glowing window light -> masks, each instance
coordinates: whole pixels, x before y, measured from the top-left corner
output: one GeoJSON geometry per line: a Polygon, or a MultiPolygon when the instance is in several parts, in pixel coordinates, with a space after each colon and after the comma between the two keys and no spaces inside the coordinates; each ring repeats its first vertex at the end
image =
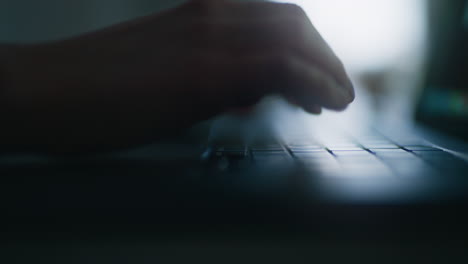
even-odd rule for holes
{"type": "Polygon", "coordinates": [[[351,71],[360,71],[378,68],[386,68],[412,56],[421,51],[424,47],[425,29],[425,0],[302,0],[278,1],[299,4],[306,12],[314,24],[351,71]]]}

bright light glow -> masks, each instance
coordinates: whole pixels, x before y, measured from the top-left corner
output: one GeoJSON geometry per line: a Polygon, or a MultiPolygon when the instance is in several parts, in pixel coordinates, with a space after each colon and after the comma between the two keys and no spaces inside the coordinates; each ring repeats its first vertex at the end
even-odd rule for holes
{"type": "Polygon", "coordinates": [[[329,43],[351,72],[371,70],[388,68],[402,60],[406,60],[410,57],[418,56],[424,46],[425,32],[425,0],[303,0],[277,1],[280,2],[291,2],[299,5],[305,10],[316,27],[329,43]]]}

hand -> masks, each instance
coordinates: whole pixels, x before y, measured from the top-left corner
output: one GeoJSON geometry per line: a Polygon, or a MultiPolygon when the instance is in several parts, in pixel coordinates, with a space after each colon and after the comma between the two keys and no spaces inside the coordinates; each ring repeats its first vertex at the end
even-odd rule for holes
{"type": "Polygon", "coordinates": [[[71,39],[50,43],[20,46],[6,60],[4,78],[5,90],[1,118],[8,128],[1,134],[10,144],[31,149],[46,149],[52,151],[90,151],[125,147],[147,143],[178,131],[230,109],[251,106],[264,96],[270,94],[280,94],[309,112],[320,113],[321,107],[342,110],[354,99],[353,89],[342,64],[309,21],[304,11],[295,5],[262,2],[242,3],[201,0],[190,2],[175,9],[118,25],[71,39]]]}

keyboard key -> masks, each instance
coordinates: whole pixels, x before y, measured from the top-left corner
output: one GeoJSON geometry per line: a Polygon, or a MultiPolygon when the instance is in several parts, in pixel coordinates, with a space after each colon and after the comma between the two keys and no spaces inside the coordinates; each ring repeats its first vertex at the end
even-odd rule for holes
{"type": "Polygon", "coordinates": [[[413,159],[417,159],[418,157],[411,153],[403,149],[370,149],[377,157],[383,160],[391,159],[394,160],[400,160],[405,159],[403,160],[413,159]]]}
{"type": "Polygon", "coordinates": [[[332,151],[342,169],[340,173],[340,177],[355,178],[367,178],[372,179],[386,177],[384,178],[393,177],[392,171],[373,154],[364,150],[359,151],[332,151]]]}
{"type": "Polygon", "coordinates": [[[284,150],[265,151],[260,151],[252,150],[252,155],[255,156],[289,156],[288,152],[287,152],[284,150]]]}
{"type": "Polygon", "coordinates": [[[339,156],[336,157],[337,161],[345,167],[354,167],[375,166],[381,166],[382,162],[373,155],[369,153],[365,155],[339,156]]]}
{"type": "Polygon", "coordinates": [[[369,179],[367,180],[380,179],[385,178],[386,179],[395,177],[393,172],[389,169],[385,167],[381,168],[375,169],[374,168],[360,169],[353,169],[341,170],[336,176],[341,178],[354,179],[369,179]]]}
{"type": "Polygon", "coordinates": [[[432,151],[414,151],[412,152],[424,159],[449,159],[456,158],[451,153],[441,150],[436,150],[432,151]]]}
{"type": "Polygon", "coordinates": [[[294,155],[297,160],[307,169],[316,173],[325,174],[330,174],[331,172],[335,172],[341,170],[341,168],[336,160],[333,155],[326,151],[321,152],[303,153],[298,153],[294,155]]]}
{"type": "Polygon", "coordinates": [[[296,141],[288,142],[287,146],[288,145],[290,147],[315,147],[322,148],[324,147],[320,144],[314,141],[310,141],[304,140],[306,141],[296,141]]]}
{"type": "Polygon", "coordinates": [[[289,148],[293,153],[310,152],[320,152],[327,151],[322,147],[315,147],[305,146],[303,147],[289,147],[289,148]]]}
{"type": "Polygon", "coordinates": [[[354,178],[375,178],[388,177],[392,177],[393,175],[392,171],[384,164],[375,158],[360,162],[345,163],[338,161],[342,169],[341,175],[344,176],[354,178]]]}
{"type": "Polygon", "coordinates": [[[358,169],[363,170],[368,169],[372,170],[373,169],[377,169],[386,167],[382,162],[377,159],[373,158],[375,159],[369,159],[364,161],[352,162],[341,162],[339,159],[338,161],[342,168],[346,170],[354,169],[358,169]]]}
{"type": "Polygon", "coordinates": [[[215,156],[218,157],[238,158],[244,158],[248,156],[248,150],[247,148],[243,146],[238,146],[240,147],[219,147],[215,148],[215,156]]]}
{"type": "Polygon", "coordinates": [[[304,169],[310,172],[314,175],[327,178],[332,177],[336,177],[336,176],[341,174],[342,172],[342,168],[337,164],[328,164],[324,165],[310,164],[302,164],[304,165],[304,169]]]}
{"type": "Polygon", "coordinates": [[[358,145],[353,143],[348,143],[350,144],[335,144],[327,145],[327,148],[332,151],[360,151],[364,149],[362,147],[358,145]]]}
{"type": "Polygon", "coordinates": [[[286,158],[290,158],[289,154],[287,152],[283,151],[273,151],[269,152],[263,151],[252,151],[252,155],[254,159],[271,159],[286,158]]]}
{"type": "Polygon", "coordinates": [[[282,145],[278,143],[264,144],[257,144],[259,143],[250,145],[250,148],[254,151],[283,151],[283,149],[282,145]]]}
{"type": "Polygon", "coordinates": [[[398,145],[391,143],[362,143],[363,146],[368,149],[399,149],[400,147],[398,145]]]}
{"type": "Polygon", "coordinates": [[[393,171],[398,175],[404,178],[412,178],[427,177],[435,173],[434,169],[422,160],[415,158],[411,159],[384,159],[383,162],[393,171]]]}
{"type": "Polygon", "coordinates": [[[273,155],[277,154],[282,155],[286,154],[285,150],[283,149],[273,149],[269,150],[263,149],[252,149],[252,153],[255,153],[259,155],[263,154],[266,155],[273,155]]]}
{"type": "Polygon", "coordinates": [[[384,137],[377,134],[375,135],[373,135],[362,137],[362,136],[357,138],[357,142],[358,142],[363,146],[368,149],[375,148],[375,149],[380,148],[384,149],[391,148],[400,148],[395,143],[384,137]]]}
{"type": "Polygon", "coordinates": [[[323,157],[319,158],[304,158],[296,159],[300,162],[304,164],[310,164],[323,165],[334,164],[338,164],[336,159],[335,159],[332,157],[323,157]]]}
{"type": "Polygon", "coordinates": [[[339,164],[345,169],[350,169],[354,168],[365,169],[366,167],[370,169],[378,167],[382,167],[384,166],[382,162],[374,156],[370,154],[366,156],[341,156],[336,158],[339,164]]]}
{"type": "Polygon", "coordinates": [[[335,156],[339,158],[342,157],[355,157],[370,156],[372,157],[373,155],[367,151],[365,150],[360,150],[356,151],[332,151],[332,152],[335,156]]]}
{"type": "Polygon", "coordinates": [[[253,152],[252,155],[252,159],[255,164],[260,167],[267,168],[278,168],[290,166],[292,164],[293,160],[286,152],[281,153],[273,153],[257,152],[253,152]]]}
{"type": "Polygon", "coordinates": [[[430,174],[434,173],[433,169],[428,165],[419,157],[403,149],[378,149],[376,150],[372,150],[376,155],[380,159],[393,171],[398,175],[407,178],[412,178],[426,176],[430,174]]]}
{"type": "Polygon", "coordinates": [[[289,157],[285,156],[260,156],[256,155],[258,156],[253,156],[253,160],[256,162],[281,162],[289,160],[289,157]]]}
{"type": "Polygon", "coordinates": [[[342,170],[341,166],[338,163],[334,156],[329,153],[325,151],[321,154],[315,155],[302,155],[296,156],[297,160],[302,164],[305,169],[315,174],[321,176],[326,177],[340,173],[342,170]]]}
{"type": "Polygon", "coordinates": [[[370,151],[376,154],[384,155],[388,154],[391,155],[406,154],[410,154],[407,150],[399,148],[397,149],[381,149],[377,148],[375,149],[371,148],[370,151]]]}
{"type": "Polygon", "coordinates": [[[259,152],[284,152],[284,149],[281,147],[275,148],[277,147],[273,148],[274,147],[270,148],[251,148],[252,151],[259,152]]]}
{"type": "Polygon", "coordinates": [[[436,151],[441,150],[434,147],[427,145],[405,145],[401,147],[403,147],[408,150],[413,151],[436,151]]]}
{"type": "Polygon", "coordinates": [[[322,150],[324,151],[308,152],[303,152],[293,153],[295,157],[301,160],[321,159],[334,159],[333,155],[331,155],[328,151],[322,150]]]}
{"type": "Polygon", "coordinates": [[[392,138],[392,141],[395,142],[401,146],[416,146],[420,145],[421,146],[430,145],[428,142],[422,139],[418,138],[413,138],[407,137],[405,138],[392,138]]]}

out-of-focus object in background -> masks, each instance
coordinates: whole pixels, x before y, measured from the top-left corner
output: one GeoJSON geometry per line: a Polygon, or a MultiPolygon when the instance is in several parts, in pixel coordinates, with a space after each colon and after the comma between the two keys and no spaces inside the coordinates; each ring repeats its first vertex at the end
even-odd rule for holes
{"type": "Polygon", "coordinates": [[[427,44],[427,1],[423,0],[377,0],[292,0],[287,2],[295,3],[303,7],[314,24],[343,62],[353,79],[365,90],[360,93],[368,93],[369,104],[371,112],[380,112],[391,109],[402,113],[394,113],[401,117],[408,116],[408,109],[403,108],[409,101],[414,101],[416,93],[414,88],[422,78],[427,44]]]}
{"type": "Polygon", "coordinates": [[[430,30],[429,41],[430,47],[429,51],[430,60],[427,68],[427,77],[423,85],[424,89],[417,113],[418,120],[447,133],[465,138],[467,138],[468,126],[468,30],[467,26],[468,8],[468,2],[463,0],[442,1],[430,0],[429,5],[430,30]]]}
{"type": "Polygon", "coordinates": [[[400,63],[403,58],[407,64],[409,56],[415,57],[425,43],[426,10],[424,0],[415,0],[411,1],[403,0],[355,0],[351,1],[345,0],[292,0],[287,2],[296,3],[302,7],[323,36],[343,61],[351,73],[381,70],[385,70],[400,63]]]}

